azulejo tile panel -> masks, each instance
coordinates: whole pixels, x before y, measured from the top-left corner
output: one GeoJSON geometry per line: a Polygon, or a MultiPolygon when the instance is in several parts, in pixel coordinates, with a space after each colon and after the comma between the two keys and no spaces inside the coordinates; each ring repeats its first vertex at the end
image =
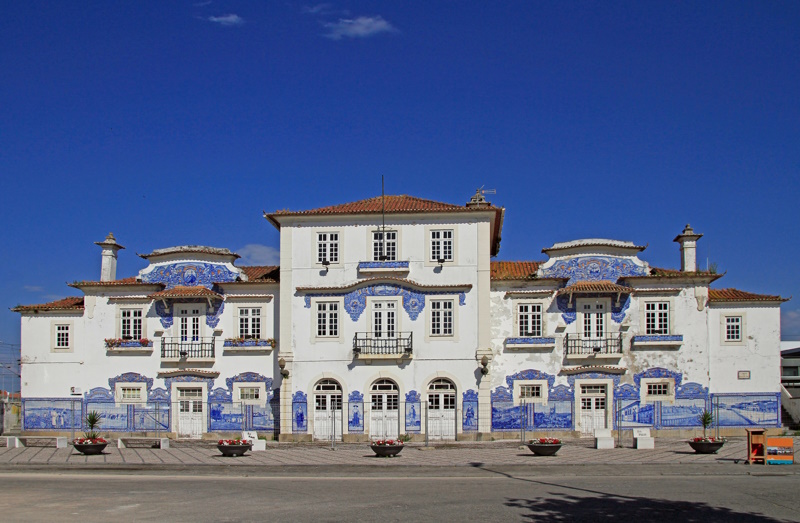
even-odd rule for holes
{"type": "Polygon", "coordinates": [[[562,278],[569,278],[567,286],[579,281],[592,281],[605,280],[616,282],[620,277],[633,276],[644,276],[648,272],[644,267],[637,264],[630,258],[603,256],[574,257],[568,260],[558,260],[550,267],[543,270],[543,277],[562,278]]]}
{"type": "Polygon", "coordinates": [[[196,262],[181,262],[177,263],[156,266],[149,272],[142,274],[142,282],[147,283],[155,283],[164,284],[168,290],[177,286],[203,286],[210,289],[215,283],[223,283],[236,281],[238,274],[230,270],[223,264],[196,262]]]}

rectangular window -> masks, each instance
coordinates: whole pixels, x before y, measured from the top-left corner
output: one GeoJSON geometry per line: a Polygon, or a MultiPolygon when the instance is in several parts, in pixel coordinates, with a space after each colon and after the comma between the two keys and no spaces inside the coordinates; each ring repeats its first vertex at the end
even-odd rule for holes
{"type": "Polygon", "coordinates": [[[338,302],[319,302],[317,305],[317,337],[338,337],[338,302]]]}
{"type": "Polygon", "coordinates": [[[122,403],[137,403],[142,401],[142,388],[135,386],[122,386],[120,389],[120,398],[119,398],[122,403]]]}
{"type": "Polygon", "coordinates": [[[519,395],[521,399],[528,398],[541,398],[541,385],[520,385],[520,393],[519,395]]]}
{"type": "Polygon", "coordinates": [[[518,335],[521,337],[542,337],[542,308],[541,304],[520,304],[518,307],[518,335]]]}
{"type": "Polygon", "coordinates": [[[431,261],[438,262],[439,260],[448,261],[453,261],[453,230],[431,230],[431,240],[430,244],[431,248],[431,261]]]}
{"type": "Polygon", "coordinates": [[[453,300],[433,300],[431,303],[431,335],[436,336],[453,336],[453,300]]]}
{"type": "Polygon", "coordinates": [[[339,233],[317,233],[317,248],[318,256],[317,263],[321,263],[326,261],[330,263],[339,263],[339,233]]]}
{"type": "Polygon", "coordinates": [[[732,316],[730,317],[726,317],[726,321],[725,328],[726,328],[725,341],[742,341],[742,316],[732,316]]]}
{"type": "Polygon", "coordinates": [[[142,309],[123,309],[120,314],[121,320],[120,330],[121,338],[124,340],[138,340],[142,338],[142,309]]]}
{"type": "Polygon", "coordinates": [[[261,308],[239,308],[239,337],[246,339],[261,339],[261,308]]]}
{"type": "Polygon", "coordinates": [[[647,396],[670,396],[670,390],[669,383],[663,382],[658,382],[654,383],[647,383],[647,396]]]}
{"type": "Polygon", "coordinates": [[[240,393],[238,398],[243,401],[248,400],[260,400],[260,387],[243,387],[239,389],[240,393]]]}
{"type": "Polygon", "coordinates": [[[55,342],[55,349],[66,349],[70,348],[70,325],[56,325],[55,342]]]}
{"type": "Polygon", "coordinates": [[[669,334],[669,302],[653,302],[645,304],[645,313],[646,335],[664,335],[669,334]]]}
{"type": "Polygon", "coordinates": [[[383,232],[379,231],[373,231],[373,261],[397,261],[397,231],[387,231],[383,232]]]}

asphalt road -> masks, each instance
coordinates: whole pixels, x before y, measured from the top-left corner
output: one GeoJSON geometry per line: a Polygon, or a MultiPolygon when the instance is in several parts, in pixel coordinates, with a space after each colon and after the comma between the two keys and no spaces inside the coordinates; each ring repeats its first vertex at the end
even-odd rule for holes
{"type": "Polygon", "coordinates": [[[433,476],[395,471],[373,472],[364,477],[357,471],[343,470],[343,474],[314,474],[242,477],[234,474],[193,476],[188,473],[139,475],[87,471],[83,473],[19,472],[0,473],[0,519],[5,522],[28,521],[79,521],[83,522],[148,521],[216,522],[239,521],[381,521],[673,521],[688,522],[737,521],[800,521],[800,475],[635,475],[628,470],[626,475],[537,475],[488,469],[438,468],[433,476]]]}

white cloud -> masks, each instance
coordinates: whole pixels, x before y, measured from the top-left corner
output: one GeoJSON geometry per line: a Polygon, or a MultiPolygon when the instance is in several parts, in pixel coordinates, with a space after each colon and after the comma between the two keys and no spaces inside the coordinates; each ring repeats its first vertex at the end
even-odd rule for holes
{"type": "Polygon", "coordinates": [[[241,257],[238,263],[240,265],[278,265],[280,260],[279,253],[279,249],[269,246],[258,244],[248,244],[236,251],[241,257]]]}
{"type": "Polygon", "coordinates": [[[328,3],[321,3],[316,5],[310,6],[304,6],[302,10],[303,13],[314,15],[322,15],[327,14],[331,12],[332,5],[328,3]]]}
{"type": "Polygon", "coordinates": [[[30,292],[42,292],[44,291],[43,287],[40,286],[26,285],[22,287],[27,291],[30,292]]]}
{"type": "Polygon", "coordinates": [[[218,23],[223,26],[236,26],[244,24],[244,19],[236,14],[228,14],[220,16],[211,16],[206,19],[212,22],[218,23]]]}
{"type": "Polygon", "coordinates": [[[325,37],[335,40],[339,40],[343,38],[364,38],[387,32],[396,32],[397,30],[388,22],[379,15],[377,16],[363,16],[353,19],[340,19],[336,22],[331,22],[322,24],[329,30],[325,37]]]}
{"type": "Polygon", "coordinates": [[[800,336],[800,310],[781,310],[781,337],[793,337],[800,336]]]}

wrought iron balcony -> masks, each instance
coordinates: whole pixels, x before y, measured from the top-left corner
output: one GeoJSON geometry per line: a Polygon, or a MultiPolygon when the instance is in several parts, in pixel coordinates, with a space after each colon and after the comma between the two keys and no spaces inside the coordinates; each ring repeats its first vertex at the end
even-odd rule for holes
{"type": "Polygon", "coordinates": [[[213,360],[215,357],[215,350],[214,337],[203,337],[186,339],[179,337],[165,337],[161,339],[161,358],[168,360],[213,360]]]}
{"type": "Polygon", "coordinates": [[[355,356],[375,356],[396,357],[411,356],[413,351],[412,336],[412,332],[395,332],[393,336],[376,336],[376,334],[371,332],[360,332],[355,334],[353,341],[353,351],[355,356]]]}
{"type": "Polygon", "coordinates": [[[565,338],[565,348],[567,357],[579,357],[608,355],[613,356],[622,354],[622,343],[621,334],[617,333],[612,333],[600,338],[584,338],[578,335],[567,335],[565,338]]]}

